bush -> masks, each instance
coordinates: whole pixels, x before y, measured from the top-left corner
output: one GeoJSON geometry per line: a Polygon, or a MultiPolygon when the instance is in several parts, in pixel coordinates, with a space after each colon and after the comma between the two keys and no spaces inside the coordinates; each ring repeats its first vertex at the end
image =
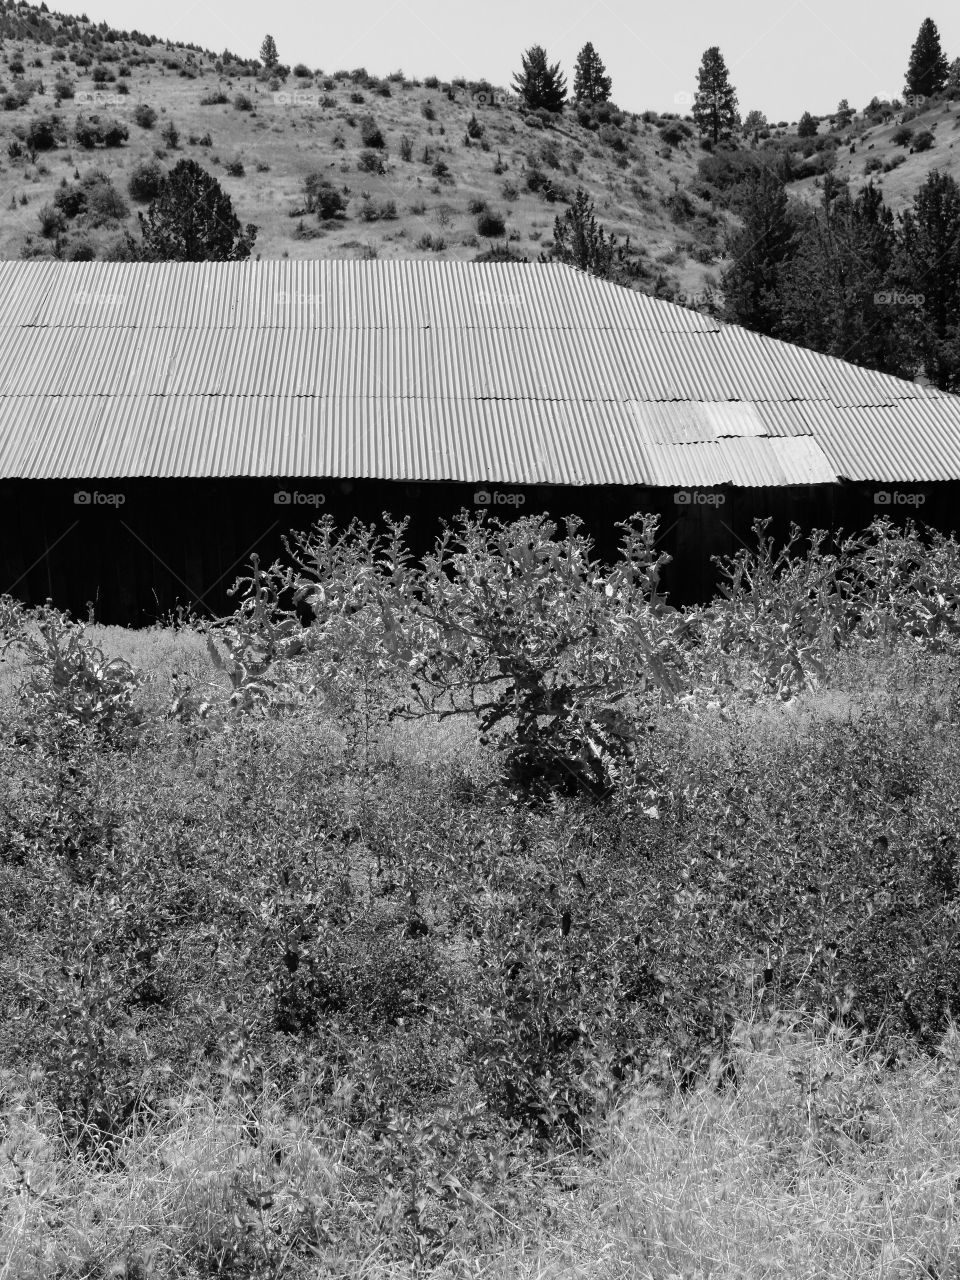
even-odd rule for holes
{"type": "Polygon", "coordinates": [[[501,214],[489,210],[480,214],[477,220],[477,231],[480,236],[487,238],[498,238],[506,234],[506,226],[504,218],[501,214]]]}
{"type": "Polygon", "coordinates": [[[245,168],[241,158],[235,158],[225,163],[225,169],[229,176],[237,178],[241,178],[245,176],[245,168]]]}
{"type": "Polygon", "coordinates": [[[128,180],[128,191],[132,199],[140,203],[149,203],[157,196],[165,176],[165,169],[155,160],[143,160],[134,167],[128,180]]]}
{"type": "Polygon", "coordinates": [[[52,205],[43,205],[38,214],[41,226],[41,234],[47,238],[54,238],[65,230],[66,220],[61,210],[52,205]]]}
{"type": "Polygon", "coordinates": [[[249,95],[243,93],[239,93],[234,96],[233,103],[235,109],[242,112],[252,112],[254,104],[249,95]]]}
{"type": "Polygon", "coordinates": [[[161,129],[160,136],[165,146],[171,149],[175,149],[178,147],[180,135],[178,130],[175,124],[172,120],[168,120],[161,129]]]}
{"type": "Polygon", "coordinates": [[[102,122],[102,137],[103,145],[107,148],[115,148],[120,146],[128,140],[129,132],[126,125],[113,119],[107,119],[102,122]]]}
{"type": "Polygon", "coordinates": [[[361,105],[365,103],[365,98],[364,94],[358,91],[352,91],[349,96],[349,100],[352,104],[361,105]]]}
{"type": "Polygon", "coordinates": [[[304,179],[304,193],[307,212],[315,213],[321,221],[337,218],[345,214],[346,204],[342,195],[330,182],[326,175],[320,172],[313,172],[304,179]]]}
{"type": "Polygon", "coordinates": [[[310,69],[306,64],[298,63],[293,67],[293,75],[298,78],[309,78],[313,75],[310,69]]]}
{"type": "Polygon", "coordinates": [[[413,145],[412,140],[405,135],[400,138],[399,151],[401,161],[408,162],[412,161],[413,153],[413,145]]]}
{"type": "Polygon", "coordinates": [[[224,105],[230,102],[229,97],[221,90],[217,89],[211,91],[200,98],[200,105],[224,105]]]}
{"type": "Polygon", "coordinates": [[[382,158],[376,151],[362,151],[358,160],[358,169],[362,172],[367,172],[377,174],[383,174],[385,170],[382,158]]]}
{"type": "Polygon", "coordinates": [[[432,164],[431,171],[432,176],[442,183],[452,184],[453,178],[448,166],[443,159],[438,159],[432,164]]]}
{"type": "Polygon", "coordinates": [[[383,149],[385,145],[384,136],[373,116],[367,115],[360,122],[361,138],[365,148],[383,149]]]}
{"type": "Polygon", "coordinates": [[[133,114],[134,122],[139,126],[145,129],[151,129],[154,125],[158,117],[156,110],[147,103],[138,103],[135,108],[133,114]]]}
{"type": "Polygon", "coordinates": [[[28,149],[33,152],[43,152],[55,149],[61,144],[64,136],[64,128],[62,120],[54,114],[47,114],[34,117],[27,126],[22,135],[28,149]]]}
{"type": "Polygon", "coordinates": [[[429,121],[434,121],[436,118],[436,111],[432,104],[428,100],[421,105],[421,112],[425,119],[429,121]]]}
{"type": "Polygon", "coordinates": [[[891,141],[894,145],[906,147],[910,143],[914,136],[914,131],[906,125],[902,125],[895,129],[891,136],[891,141]]]}
{"type": "Polygon", "coordinates": [[[416,243],[416,248],[421,251],[438,252],[443,252],[446,248],[446,241],[441,237],[435,237],[429,233],[424,233],[416,243]]]}
{"type": "Polygon", "coordinates": [[[935,136],[931,130],[924,130],[917,133],[913,140],[912,151],[920,153],[932,149],[935,144],[935,136]]]}
{"type": "Polygon", "coordinates": [[[67,78],[59,78],[55,81],[54,88],[54,96],[55,100],[58,104],[65,100],[71,100],[75,98],[75,87],[73,81],[67,78]]]}
{"type": "Polygon", "coordinates": [[[97,228],[121,221],[129,216],[130,210],[122,195],[106,176],[102,175],[100,180],[89,183],[87,190],[86,220],[89,225],[97,228]]]}

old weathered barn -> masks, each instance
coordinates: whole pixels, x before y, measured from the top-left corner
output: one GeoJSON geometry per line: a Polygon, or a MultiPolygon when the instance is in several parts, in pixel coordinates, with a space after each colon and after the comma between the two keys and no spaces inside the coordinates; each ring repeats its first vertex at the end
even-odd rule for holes
{"type": "Polygon", "coordinates": [[[678,600],[702,595],[714,582],[710,556],[735,550],[761,515],[806,526],[861,528],[878,514],[910,515],[949,531],[955,523],[960,482],[960,399],[731,327],[558,265],[396,261],[278,261],[228,264],[143,264],[8,262],[0,266],[0,591],[81,611],[93,600],[102,619],[143,623],[181,602],[201,612],[229,607],[225,591],[256,551],[268,561],[281,551],[280,534],[329,513],[339,521],[409,515],[422,546],[461,508],[582,516],[603,552],[616,542],[615,522],[641,509],[660,513],[664,548],[675,557],[665,583],[678,600]]]}

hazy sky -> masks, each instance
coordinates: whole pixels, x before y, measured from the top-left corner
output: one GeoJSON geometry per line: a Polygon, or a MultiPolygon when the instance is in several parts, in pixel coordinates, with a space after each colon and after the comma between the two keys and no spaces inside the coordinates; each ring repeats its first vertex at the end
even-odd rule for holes
{"type": "Polygon", "coordinates": [[[948,58],[960,57],[960,4],[940,1],[939,9],[909,0],[774,0],[766,5],[755,0],[548,0],[363,0],[359,3],[309,4],[278,0],[266,5],[248,0],[164,0],[90,0],[83,10],[94,20],[254,57],[267,30],[275,37],[281,60],[330,71],[362,65],[375,75],[401,69],[409,76],[487,78],[495,84],[508,85],[523,50],[534,42],[544,45],[552,61],[560,61],[571,85],[574,57],[584,42],[592,40],[614,80],[614,100],[626,110],[686,110],[675,96],[693,91],[702,52],[714,43],[720,45],[738,93],[742,113],[758,107],[772,120],[794,121],[805,108],[819,115],[834,109],[842,96],[860,108],[873,97],[900,94],[910,49],[925,16],[936,20],[948,58]]]}

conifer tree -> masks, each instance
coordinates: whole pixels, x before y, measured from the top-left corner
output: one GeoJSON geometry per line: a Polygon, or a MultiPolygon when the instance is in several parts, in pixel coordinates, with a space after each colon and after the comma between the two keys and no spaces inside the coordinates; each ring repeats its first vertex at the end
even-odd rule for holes
{"type": "Polygon", "coordinates": [[[698,75],[698,89],[695,97],[692,114],[697,125],[703,135],[710,137],[715,144],[723,138],[729,138],[738,124],[737,95],[729,79],[729,74],[719,47],[714,46],[705,51],[698,75]]]}
{"type": "Polygon", "coordinates": [[[949,70],[949,66],[941,46],[938,28],[932,19],[928,18],[921,24],[917,39],[912,48],[906,76],[905,95],[929,97],[941,91],[946,86],[949,70]]]}
{"type": "Polygon", "coordinates": [[[567,94],[566,79],[560,72],[559,63],[549,66],[546,52],[540,45],[532,47],[522,55],[522,70],[514,76],[514,87],[525,107],[530,111],[542,108],[555,113],[561,113],[567,94]]]}
{"type": "Polygon", "coordinates": [[[574,100],[577,104],[586,103],[601,103],[609,101],[612,87],[612,79],[607,75],[604,64],[591,43],[587,41],[578,55],[576,66],[574,85],[574,100]]]}
{"type": "Polygon", "coordinates": [[[272,35],[268,34],[264,37],[260,51],[260,59],[266,69],[273,69],[279,62],[278,50],[276,44],[272,35]]]}
{"type": "Polygon", "coordinates": [[[186,159],[179,162],[165,178],[157,195],[145,213],[139,213],[145,259],[156,261],[234,261],[248,258],[258,230],[252,223],[242,230],[229,196],[222,189],[216,179],[193,160],[186,159]]]}

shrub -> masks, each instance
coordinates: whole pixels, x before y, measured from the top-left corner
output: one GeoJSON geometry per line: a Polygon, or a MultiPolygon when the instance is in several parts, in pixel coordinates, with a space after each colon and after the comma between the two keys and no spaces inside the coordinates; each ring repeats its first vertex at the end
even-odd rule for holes
{"type": "Polygon", "coordinates": [[[376,151],[362,151],[358,160],[358,169],[363,172],[368,172],[376,174],[383,174],[385,170],[382,158],[376,151]]]}
{"type": "Polygon", "coordinates": [[[304,193],[307,212],[315,213],[320,220],[330,220],[341,216],[345,212],[346,203],[342,195],[330,182],[326,175],[320,172],[315,172],[307,175],[304,181],[304,193]]]}
{"type": "Polygon", "coordinates": [[[243,93],[239,93],[234,96],[233,103],[235,109],[244,112],[252,112],[254,104],[249,95],[243,93]]]}
{"type": "Polygon", "coordinates": [[[361,105],[365,103],[365,98],[364,94],[358,91],[352,91],[349,96],[349,100],[352,104],[361,105]]]}
{"type": "Polygon", "coordinates": [[[65,230],[66,220],[62,211],[52,205],[43,205],[38,214],[41,226],[41,234],[47,238],[54,238],[65,230]]]}
{"type": "Polygon", "coordinates": [[[924,152],[933,148],[935,144],[935,136],[931,130],[922,130],[914,136],[912,150],[915,152],[924,152]]]}
{"type": "Polygon", "coordinates": [[[479,215],[477,222],[477,231],[480,236],[487,238],[498,238],[506,234],[505,220],[501,214],[489,210],[479,215]]]}
{"type": "Polygon", "coordinates": [[[429,121],[434,121],[436,118],[436,111],[432,104],[428,100],[421,105],[421,112],[425,119],[429,121]]]}
{"type": "Polygon", "coordinates": [[[23,139],[31,152],[42,152],[54,149],[62,142],[64,134],[64,128],[63,123],[59,117],[53,114],[45,114],[37,116],[29,122],[23,134],[23,139]]]}
{"type": "Polygon", "coordinates": [[[502,186],[501,190],[504,199],[509,202],[515,201],[519,196],[519,191],[514,183],[507,181],[502,186]]]}
{"type": "Polygon", "coordinates": [[[385,147],[385,142],[383,134],[372,115],[366,115],[360,122],[361,139],[365,148],[381,149],[385,147]]]}
{"type": "Polygon", "coordinates": [[[129,132],[126,125],[114,119],[106,119],[102,125],[102,140],[105,147],[110,148],[118,147],[128,140],[129,132]]]}
{"type": "Polygon", "coordinates": [[[432,176],[442,183],[453,183],[453,178],[448,166],[443,159],[438,159],[433,163],[431,171],[432,176]]]}
{"type": "Polygon", "coordinates": [[[466,131],[468,137],[474,140],[478,140],[482,138],[484,134],[484,127],[474,113],[470,118],[467,124],[466,131]]]}
{"type": "Polygon", "coordinates": [[[149,203],[158,195],[166,172],[156,160],[142,160],[134,167],[128,180],[128,192],[133,199],[141,203],[149,203]]]}
{"type": "Polygon", "coordinates": [[[883,167],[883,163],[880,158],[874,156],[867,159],[864,165],[864,174],[868,175],[872,173],[882,171],[883,167]]]}
{"type": "Polygon", "coordinates": [[[298,78],[310,78],[312,75],[310,68],[305,64],[301,63],[297,63],[293,69],[293,75],[298,78]]]}
{"type": "Polygon", "coordinates": [[[58,104],[65,100],[72,100],[75,96],[75,87],[73,81],[67,78],[59,78],[55,81],[54,88],[54,96],[55,100],[58,104]]]}
{"type": "Polygon", "coordinates": [[[178,130],[175,124],[172,120],[168,120],[161,129],[160,136],[165,146],[171,149],[175,149],[178,147],[180,135],[178,130]]]}
{"type": "Polygon", "coordinates": [[[894,145],[906,147],[914,137],[914,131],[905,124],[895,129],[891,136],[891,141],[894,145]]]}
{"type": "Polygon", "coordinates": [[[435,237],[429,233],[424,233],[416,243],[416,248],[422,251],[437,252],[441,252],[446,249],[446,241],[441,237],[435,237]]]}
{"type": "Polygon", "coordinates": [[[399,151],[401,160],[405,162],[411,162],[413,155],[413,145],[412,140],[405,135],[400,138],[399,151]]]}
{"type": "Polygon", "coordinates": [[[217,89],[211,91],[200,98],[200,105],[225,105],[230,101],[228,96],[221,90],[217,89]]]}
{"type": "Polygon", "coordinates": [[[99,180],[88,183],[86,217],[89,226],[99,227],[120,221],[129,216],[129,207],[121,194],[106,175],[98,175],[99,180]]]}
{"type": "Polygon", "coordinates": [[[139,126],[145,129],[151,129],[155,123],[158,117],[156,110],[150,105],[146,103],[138,103],[135,108],[133,114],[134,122],[139,126]]]}
{"type": "Polygon", "coordinates": [[[225,169],[228,174],[233,177],[238,178],[245,176],[245,168],[241,158],[234,158],[225,163],[225,169]]]}

